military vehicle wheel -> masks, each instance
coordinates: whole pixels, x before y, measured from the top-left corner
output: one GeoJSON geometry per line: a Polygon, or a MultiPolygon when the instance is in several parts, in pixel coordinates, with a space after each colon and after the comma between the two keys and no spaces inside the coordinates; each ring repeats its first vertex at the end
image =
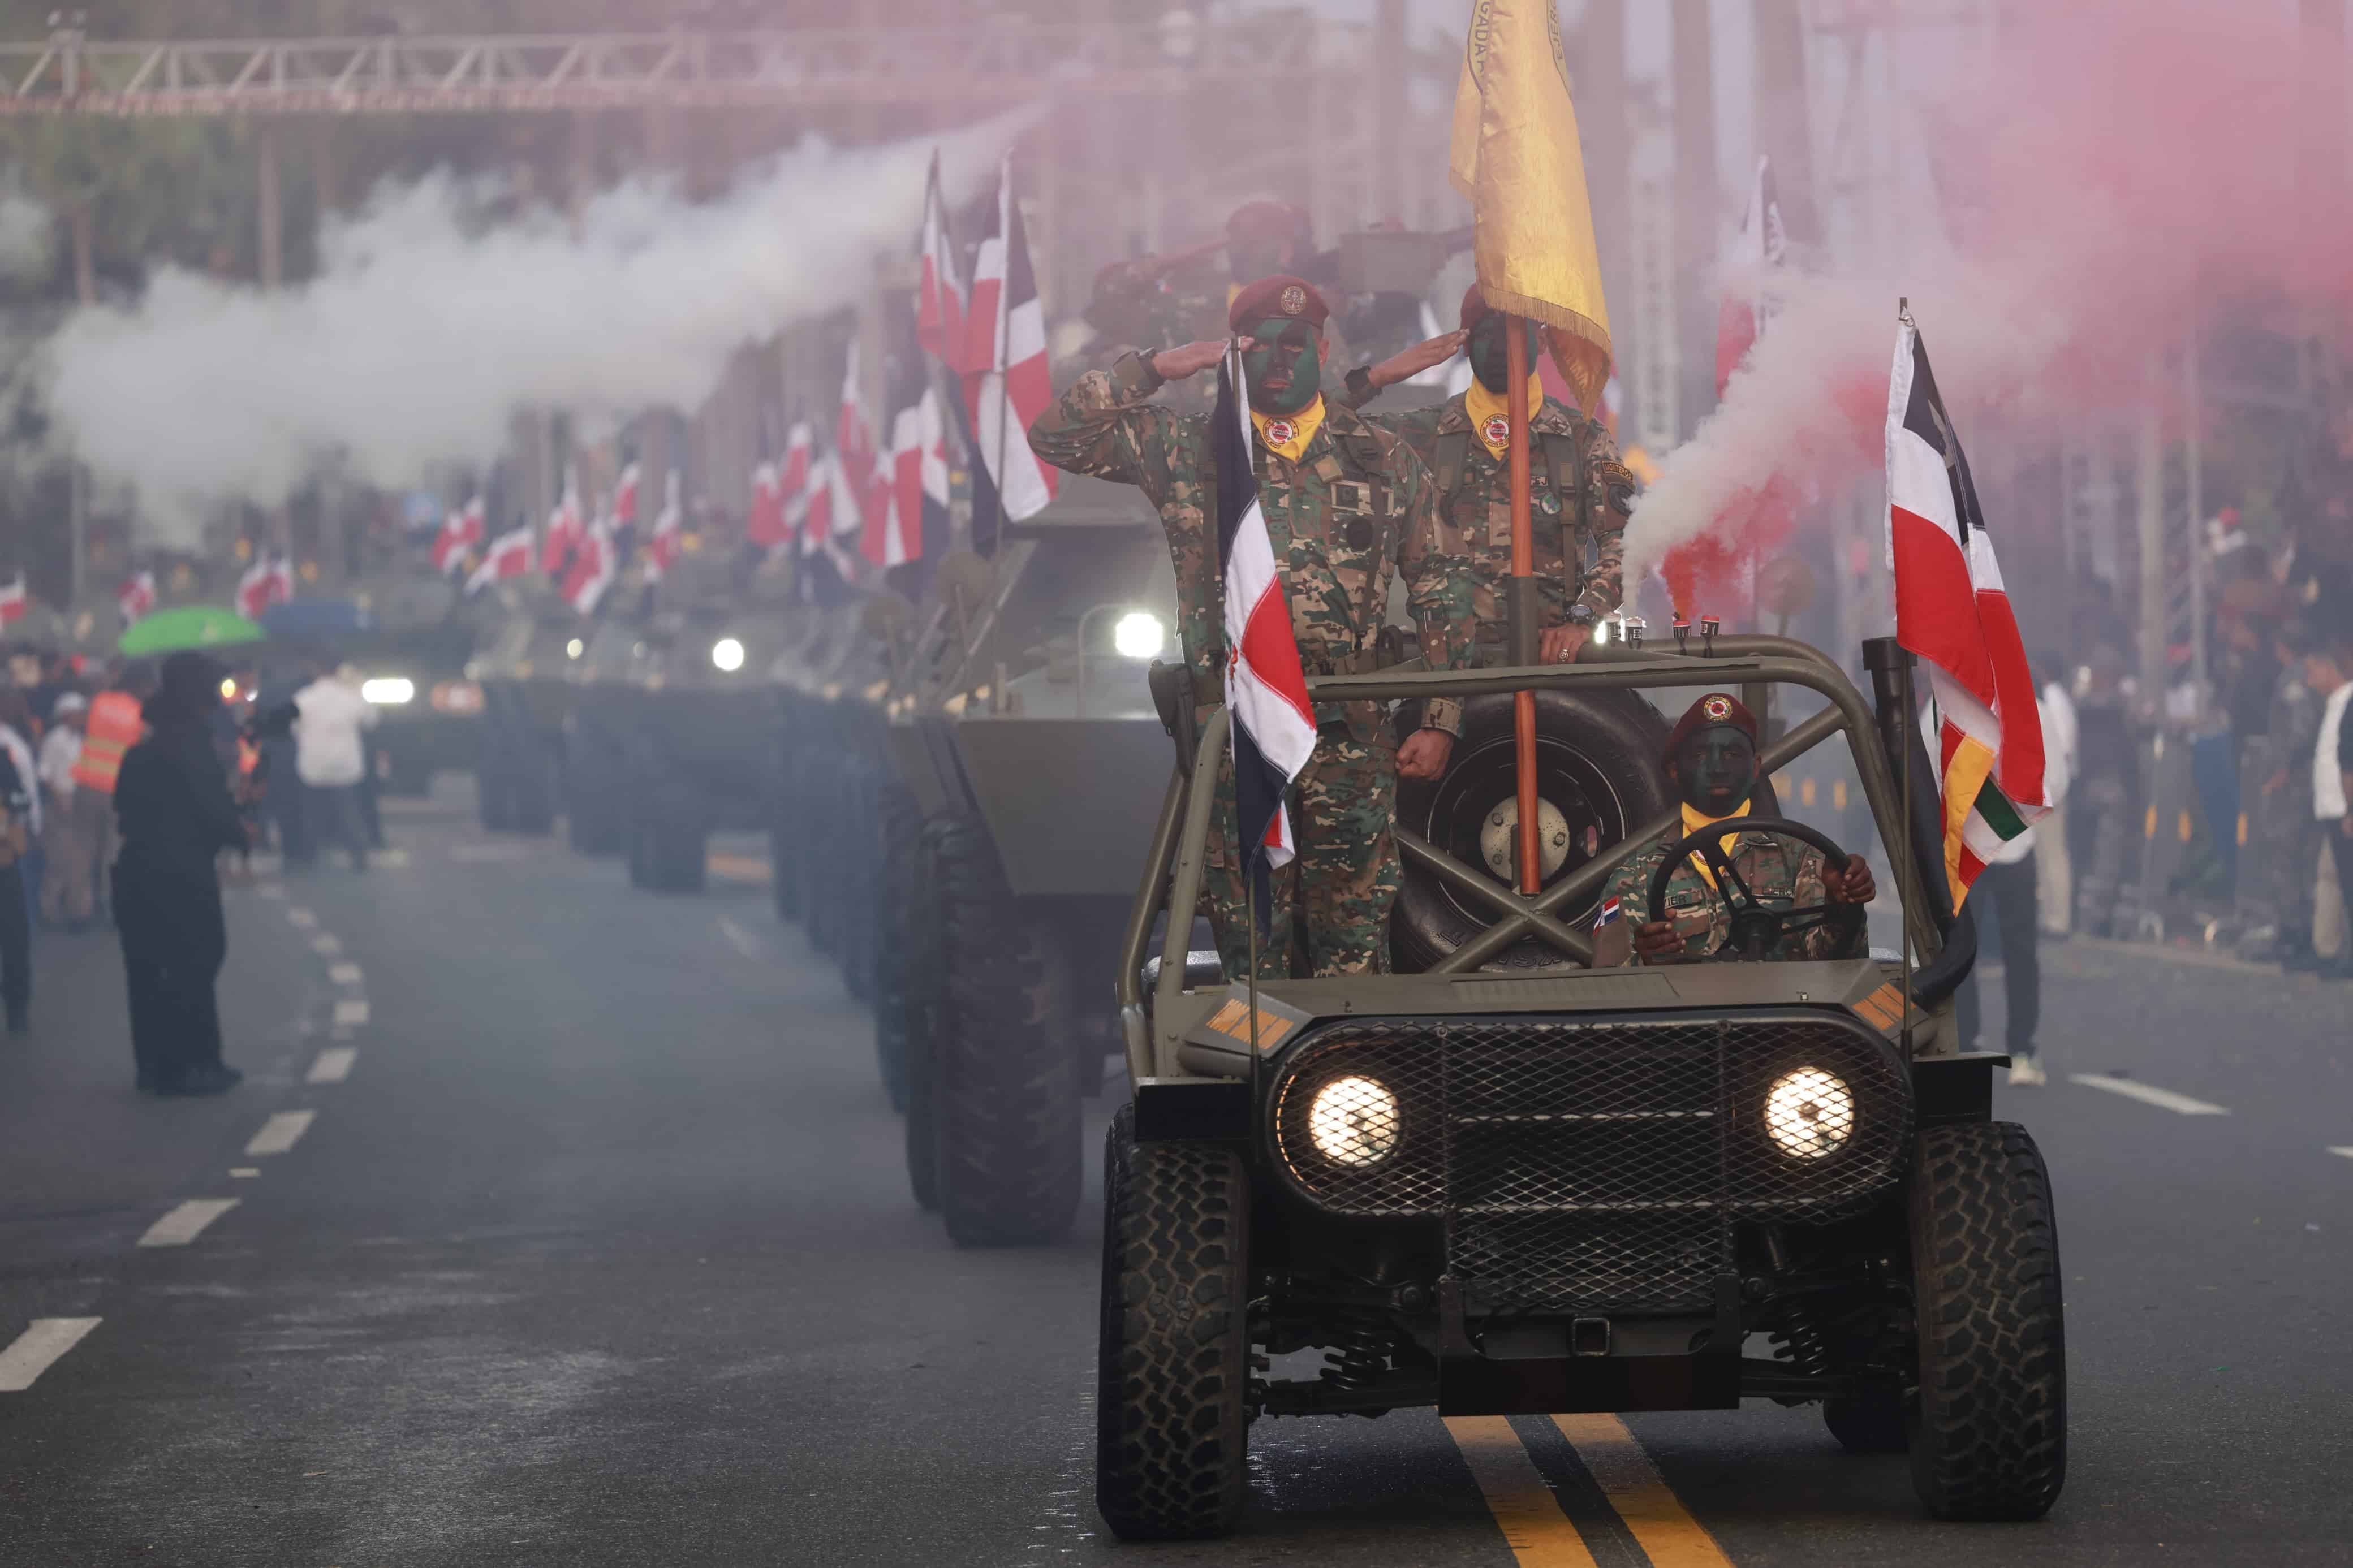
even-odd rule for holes
{"type": "Polygon", "coordinates": [[[944,935],[940,905],[931,890],[936,885],[934,841],[937,825],[931,825],[916,840],[912,857],[911,881],[922,895],[905,906],[901,931],[904,950],[902,1005],[906,1090],[905,1152],[911,1190],[920,1206],[928,1211],[939,1208],[940,1126],[938,1044],[944,997],[942,972],[944,935]]]}
{"type": "Polygon", "coordinates": [[[623,794],[611,778],[586,768],[574,768],[566,783],[567,832],[571,847],[579,853],[595,856],[615,853],[627,848],[628,819],[623,794]]]}
{"type": "Polygon", "coordinates": [[[481,826],[488,831],[506,831],[516,827],[518,817],[512,777],[486,760],[477,774],[478,813],[481,826]]]}
{"type": "Polygon", "coordinates": [[[632,826],[632,862],[643,859],[644,886],[657,892],[701,892],[706,885],[707,835],[691,794],[676,784],[654,784],[647,794],[643,810],[632,826]]]}
{"type": "Polygon", "coordinates": [[[506,784],[511,813],[509,826],[519,833],[534,836],[545,835],[552,830],[554,810],[554,794],[549,768],[543,760],[534,755],[509,777],[506,784]]]}
{"type": "Polygon", "coordinates": [[[1911,1243],[1919,1342],[1920,1395],[1911,1447],[1915,1488],[1932,1515],[1947,1520],[2032,1520],[2048,1512],[2064,1483],[2066,1440],[2066,1386],[2062,1288],[2052,1201],[2047,1169],[2028,1131],[2015,1123],[1991,1122],[1931,1128],[1918,1134],[1909,1199],[1911,1243]]]}
{"type": "Polygon", "coordinates": [[[903,1113],[907,1108],[906,1044],[911,981],[906,930],[915,914],[914,902],[923,895],[914,874],[923,826],[912,797],[902,787],[885,786],[880,811],[880,889],[873,907],[874,990],[873,1007],[878,1068],[892,1109],[903,1113]]]}
{"type": "Polygon", "coordinates": [[[857,1000],[871,1003],[876,994],[876,908],[880,902],[881,826],[877,796],[882,787],[873,768],[860,760],[843,769],[842,838],[838,845],[833,883],[840,901],[838,954],[846,990],[857,1000]]]}
{"type": "Polygon", "coordinates": [[[1228,1534],[1239,1525],[1248,1500],[1249,1262],[1250,1179],[1242,1157],[1228,1147],[1202,1144],[1135,1144],[1131,1102],[1115,1113],[1105,1141],[1105,1212],[1100,1325],[1096,1492],[1099,1512],[1115,1534],[1125,1540],[1206,1539],[1228,1534]]]}
{"type": "Polygon", "coordinates": [[[986,828],[976,820],[958,819],[944,824],[934,837],[934,889],[943,914],[944,997],[934,1057],[941,1159],[939,1195],[951,1240],[962,1246],[1035,1244],[1059,1237],[1072,1221],[1081,1183],[1080,1100],[1075,1053],[1069,1041],[1065,994],[1047,935],[1027,919],[1008,888],[986,828]]]}
{"type": "MultiPolygon", "coordinates": [[[[1631,692],[1546,691],[1537,693],[1539,794],[1546,806],[1545,883],[1565,877],[1636,827],[1674,808],[1660,757],[1669,728],[1651,704],[1631,692]]],[[[1437,781],[1399,781],[1397,820],[1460,860],[1509,879],[1516,819],[1515,755],[1512,699],[1504,695],[1471,699],[1464,705],[1463,729],[1445,774],[1437,781]]],[[[1489,913],[1431,875],[1408,862],[1391,928],[1399,969],[1424,971],[1485,928],[1489,913]]],[[[1514,967],[1548,964],[1557,958],[1549,948],[1531,938],[1506,951],[1497,962],[1514,967]]],[[[1598,898],[1557,913],[1573,926],[1598,908],[1598,898]]]]}

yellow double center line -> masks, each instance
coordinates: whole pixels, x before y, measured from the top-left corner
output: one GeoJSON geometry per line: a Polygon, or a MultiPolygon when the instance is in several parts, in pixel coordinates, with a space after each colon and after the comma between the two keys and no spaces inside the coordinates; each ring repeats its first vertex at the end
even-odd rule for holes
{"type": "MultiPolygon", "coordinates": [[[[1565,1415],[1551,1417],[1653,1568],[1731,1568],[1730,1561],[1709,1531],[1693,1517],[1664,1482],[1653,1462],[1618,1417],[1609,1415],[1565,1415]]],[[[1595,1556],[1508,1419],[1500,1416],[1449,1417],[1444,1422],[1522,1568],[1597,1568],[1595,1556]]]]}

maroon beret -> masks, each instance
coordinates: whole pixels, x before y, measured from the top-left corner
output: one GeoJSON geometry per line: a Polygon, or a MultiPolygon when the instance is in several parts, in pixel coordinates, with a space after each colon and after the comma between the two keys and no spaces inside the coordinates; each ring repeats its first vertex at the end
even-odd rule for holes
{"type": "Polygon", "coordinates": [[[1685,741],[1701,729],[1726,725],[1742,731],[1754,744],[1757,738],[1757,727],[1754,715],[1736,698],[1725,693],[1713,692],[1703,695],[1690,707],[1670,732],[1662,754],[1672,761],[1685,741]]]}
{"type": "Polygon", "coordinates": [[[1314,286],[1295,276],[1278,274],[1264,278],[1241,289],[1231,303],[1229,314],[1229,330],[1238,332],[1257,322],[1273,319],[1298,318],[1321,330],[1329,314],[1325,301],[1314,286]]]}

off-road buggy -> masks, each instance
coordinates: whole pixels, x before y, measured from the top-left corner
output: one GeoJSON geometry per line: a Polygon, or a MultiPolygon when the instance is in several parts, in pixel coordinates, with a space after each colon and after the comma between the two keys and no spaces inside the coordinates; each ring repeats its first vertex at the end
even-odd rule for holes
{"type": "MultiPolygon", "coordinates": [[[[1249,1428],[1261,1416],[1377,1414],[1416,1405],[1458,1415],[1732,1408],[1746,1398],[1821,1403],[1830,1429],[1850,1449],[1908,1453],[1917,1490],[1931,1512],[1950,1519],[2032,1519],[2051,1508],[2064,1478],[2065,1380],[2059,1265],[2048,1173],[2025,1129],[1991,1120],[1991,1069],[2005,1058],[1957,1049],[1950,998],[1975,954],[1972,928],[1951,910],[1926,761],[1907,726],[1911,668],[1891,641],[1868,645],[1876,712],[1830,658],[1798,642],[1742,636],[1694,650],[1591,647],[1577,665],[1445,674],[1397,672],[1310,681],[1317,699],[1645,689],[1689,701],[1701,688],[1803,688],[1828,704],[1761,751],[1766,773],[1841,735],[1894,867],[1911,963],[1882,953],[1832,962],[1760,962],[1777,932],[1823,916],[1753,895],[1719,863],[1732,937],[1709,961],[1595,969],[1590,927],[1569,918],[1640,846],[1668,837],[1706,850],[1667,809],[1526,899],[1401,825],[1402,852],[1484,909],[1486,927],[1416,975],[1229,984],[1207,954],[1188,954],[1226,710],[1176,731],[1179,764],[1125,935],[1117,984],[1133,1100],[1108,1130],[1097,1506],[1128,1539],[1212,1536],[1234,1529],[1245,1509],[1249,1428]],[[1536,973],[1493,965],[1531,938],[1569,962],[1536,973]]],[[[1812,827],[1761,815],[1743,826],[1841,853],[1812,827]]]]}

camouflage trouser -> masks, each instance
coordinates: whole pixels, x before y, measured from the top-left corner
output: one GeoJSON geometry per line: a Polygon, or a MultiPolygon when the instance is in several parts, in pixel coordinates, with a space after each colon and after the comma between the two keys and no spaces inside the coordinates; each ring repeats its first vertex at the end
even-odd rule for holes
{"type": "MultiPolygon", "coordinates": [[[[1294,784],[1290,800],[1298,857],[1270,876],[1271,906],[1260,942],[1258,977],[1262,980],[1290,976],[1294,910],[1303,915],[1310,973],[1316,976],[1388,973],[1389,966],[1388,921],[1402,877],[1393,830],[1396,791],[1395,749],[1385,731],[1357,740],[1345,724],[1325,724],[1308,765],[1294,784]]],[[[1250,935],[1240,856],[1235,853],[1235,806],[1230,753],[1221,768],[1208,839],[1203,896],[1227,974],[1240,979],[1249,968],[1250,935]]]]}

